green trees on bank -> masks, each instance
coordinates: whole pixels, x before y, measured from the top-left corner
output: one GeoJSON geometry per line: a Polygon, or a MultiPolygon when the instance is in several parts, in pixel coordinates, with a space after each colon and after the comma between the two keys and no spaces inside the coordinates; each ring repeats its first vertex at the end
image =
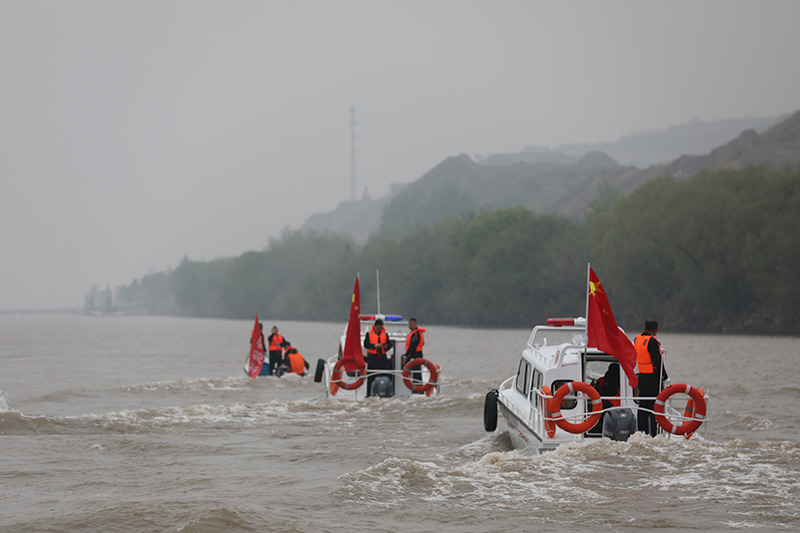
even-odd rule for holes
{"type": "Polygon", "coordinates": [[[625,197],[606,187],[584,222],[576,222],[562,217],[537,215],[521,207],[471,214],[452,214],[432,224],[380,230],[361,248],[343,236],[287,231],[262,251],[207,263],[185,260],[171,273],[135,282],[138,288],[158,283],[162,290],[146,292],[147,309],[193,316],[250,318],[256,308],[264,319],[346,320],[355,273],[360,273],[363,312],[377,312],[376,269],[380,269],[381,312],[417,316],[425,323],[527,327],[553,316],[581,316],[585,315],[586,265],[591,262],[607,291],[618,322],[628,331],[637,331],[646,317],[658,319],[668,331],[799,333],[800,283],[795,281],[795,266],[800,260],[800,172],[757,168],[707,173],[686,181],[663,178],[648,182],[625,197]]]}
{"type": "Polygon", "coordinates": [[[800,332],[800,287],[795,269],[800,261],[800,172],[758,168],[704,173],[691,180],[681,181],[665,178],[646,183],[618,202],[608,211],[592,219],[589,228],[592,245],[590,253],[599,266],[603,282],[609,288],[616,317],[629,322],[644,315],[660,317],[674,329],[689,331],[754,331],[790,333],[800,332]]]}

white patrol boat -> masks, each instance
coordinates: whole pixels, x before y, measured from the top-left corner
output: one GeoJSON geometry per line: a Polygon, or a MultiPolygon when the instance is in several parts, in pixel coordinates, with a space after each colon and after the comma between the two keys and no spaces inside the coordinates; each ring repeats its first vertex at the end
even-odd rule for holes
{"type": "Polygon", "coordinates": [[[382,319],[391,348],[386,354],[390,368],[377,370],[358,370],[350,372],[345,371],[342,358],[344,351],[347,327],[340,338],[338,353],[326,360],[318,359],[314,379],[316,383],[324,381],[327,397],[348,400],[362,400],[368,396],[368,378],[373,375],[371,396],[380,397],[410,397],[413,393],[428,396],[437,394],[439,387],[439,366],[424,358],[416,358],[405,362],[403,356],[407,337],[409,333],[408,324],[400,315],[373,314],[375,315],[359,315],[360,346],[363,355],[364,340],[377,319],[382,319]]]}
{"type": "Polygon", "coordinates": [[[608,437],[614,440],[626,440],[637,428],[636,415],[639,410],[638,400],[655,400],[654,415],[664,433],[691,437],[705,420],[707,395],[701,389],[682,384],[672,384],[663,389],[657,398],[634,397],[634,391],[615,357],[586,344],[585,318],[570,319],[548,319],[545,325],[535,326],[521,355],[517,373],[504,381],[499,388],[486,394],[484,409],[484,429],[490,432],[497,430],[498,408],[507,422],[509,437],[516,448],[537,451],[551,450],[563,443],[592,438],[608,437]]]}

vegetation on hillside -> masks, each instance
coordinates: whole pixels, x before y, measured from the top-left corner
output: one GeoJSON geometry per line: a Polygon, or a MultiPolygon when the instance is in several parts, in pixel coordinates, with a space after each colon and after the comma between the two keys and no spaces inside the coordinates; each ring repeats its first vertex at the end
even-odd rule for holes
{"type": "MultiPolygon", "coordinates": [[[[753,168],[700,174],[692,179],[679,181],[667,177],[649,181],[624,197],[607,184],[582,223],[555,215],[539,215],[521,207],[469,214],[452,214],[426,225],[423,212],[414,216],[415,225],[375,232],[363,248],[340,236],[288,230],[262,251],[207,263],[186,259],[171,273],[146,276],[125,289],[130,294],[151,287],[137,297],[145,299],[148,311],[206,317],[250,318],[256,308],[264,319],[346,320],[354,277],[360,272],[364,312],[376,311],[375,272],[380,269],[381,311],[418,316],[423,323],[499,326],[529,326],[551,316],[577,316],[585,314],[586,265],[590,262],[606,288],[618,323],[629,331],[637,331],[645,318],[655,318],[670,331],[800,333],[800,287],[794,270],[800,261],[800,172],[784,169],[753,168]]],[[[386,213],[384,221],[401,219],[401,213],[386,213]]]]}

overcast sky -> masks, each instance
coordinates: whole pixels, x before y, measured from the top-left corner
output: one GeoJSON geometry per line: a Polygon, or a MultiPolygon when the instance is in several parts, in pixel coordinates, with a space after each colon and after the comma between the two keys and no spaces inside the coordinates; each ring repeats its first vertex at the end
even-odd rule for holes
{"type": "Polygon", "coordinates": [[[262,249],[285,228],[298,228],[312,213],[332,211],[350,192],[350,105],[358,106],[356,154],[359,196],[367,186],[373,198],[388,193],[389,183],[414,181],[448,156],[518,151],[529,145],[614,141],[622,135],[701,120],[771,116],[800,110],[800,1],[478,1],[458,0],[228,1],[0,0],[0,309],[78,307],[93,284],[113,287],[177,265],[183,256],[202,261],[262,249]]]}

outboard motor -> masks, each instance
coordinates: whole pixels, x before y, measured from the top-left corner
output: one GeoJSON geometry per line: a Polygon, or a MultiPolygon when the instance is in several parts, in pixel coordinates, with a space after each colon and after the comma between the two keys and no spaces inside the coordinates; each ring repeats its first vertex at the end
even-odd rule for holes
{"type": "Polygon", "coordinates": [[[636,419],[631,409],[627,408],[623,409],[616,409],[606,412],[603,417],[602,436],[617,441],[627,441],[630,436],[636,432],[637,424],[636,419]]]}
{"type": "Polygon", "coordinates": [[[376,397],[393,397],[393,384],[391,378],[388,376],[376,376],[372,383],[371,396],[376,397]]]}

